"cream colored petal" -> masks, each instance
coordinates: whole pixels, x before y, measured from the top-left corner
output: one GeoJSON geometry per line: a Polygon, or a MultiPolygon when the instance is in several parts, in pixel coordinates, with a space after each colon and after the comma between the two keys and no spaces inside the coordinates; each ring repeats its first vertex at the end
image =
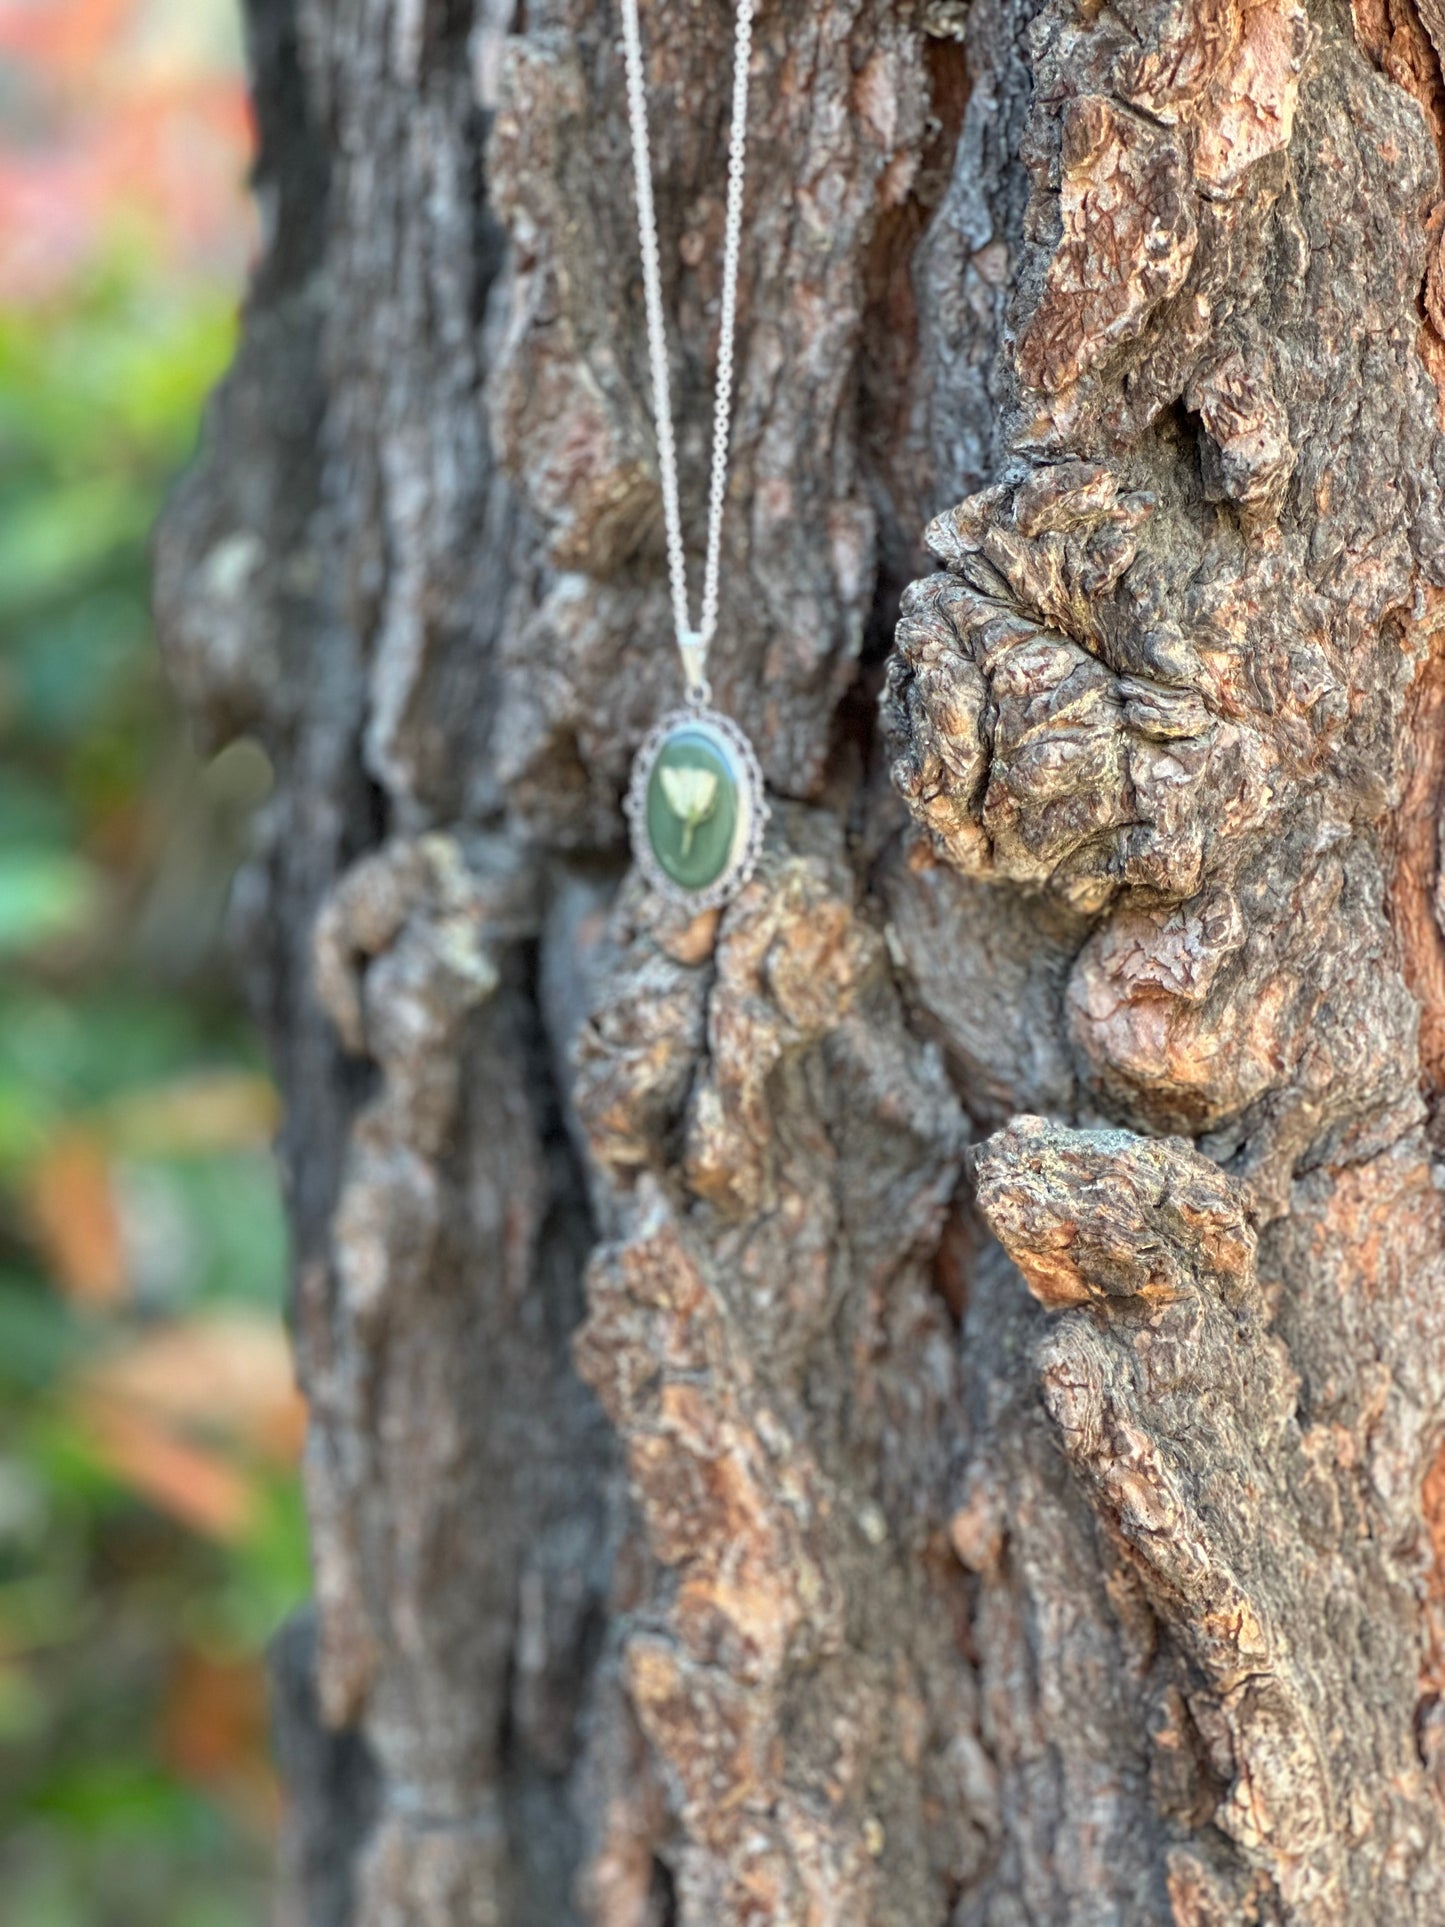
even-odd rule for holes
{"type": "Polygon", "coordinates": [[[668,768],[661,770],[661,784],[669,806],[677,817],[685,823],[698,824],[707,818],[717,804],[718,778],[716,772],[698,768],[668,768]]]}

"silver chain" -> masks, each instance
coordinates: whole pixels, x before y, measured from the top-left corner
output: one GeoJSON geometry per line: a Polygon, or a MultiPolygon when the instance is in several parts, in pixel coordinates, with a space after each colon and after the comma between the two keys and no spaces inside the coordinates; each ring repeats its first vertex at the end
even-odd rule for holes
{"type": "Polygon", "coordinates": [[[689,697],[697,703],[709,700],[705,670],[708,650],[717,627],[722,527],[728,477],[738,280],[745,174],[749,69],[755,0],[738,0],[737,11],[718,356],[715,390],[707,542],[700,621],[696,630],[691,626],[679,496],[649,132],[638,0],[622,0],[627,88],[658,457],[675,632],[689,697]]]}

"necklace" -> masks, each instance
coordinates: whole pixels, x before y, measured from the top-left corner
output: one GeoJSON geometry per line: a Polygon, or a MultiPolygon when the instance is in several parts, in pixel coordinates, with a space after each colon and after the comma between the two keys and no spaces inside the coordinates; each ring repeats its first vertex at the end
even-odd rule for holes
{"type": "Polygon", "coordinates": [[[638,750],[626,803],[636,861],[650,886],[668,900],[696,911],[724,904],[747,880],[755,866],[769,813],[758,760],[745,734],[732,719],[714,709],[705,666],[718,619],[722,525],[727,486],[747,125],[748,77],[755,0],[738,0],[706,555],[700,623],[691,627],[673,427],[638,0],[622,0],[626,76],[657,447],[675,635],[685,685],[685,706],[662,716],[638,750]]]}

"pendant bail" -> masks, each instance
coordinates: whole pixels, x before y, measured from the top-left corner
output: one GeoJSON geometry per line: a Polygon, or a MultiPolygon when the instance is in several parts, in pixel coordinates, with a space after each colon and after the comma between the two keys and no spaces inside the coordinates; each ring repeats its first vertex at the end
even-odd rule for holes
{"type": "Polygon", "coordinates": [[[711,697],[705,672],[706,660],[706,644],[699,630],[688,629],[679,632],[677,640],[683,667],[686,693],[690,702],[705,705],[711,697]]]}

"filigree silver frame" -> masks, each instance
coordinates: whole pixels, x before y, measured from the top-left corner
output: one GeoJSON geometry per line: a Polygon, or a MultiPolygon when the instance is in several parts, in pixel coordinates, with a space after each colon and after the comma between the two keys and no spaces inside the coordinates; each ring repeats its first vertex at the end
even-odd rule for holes
{"type": "Polygon", "coordinates": [[[703,705],[672,710],[656,723],[637,751],[625,804],[635,859],[649,887],[671,905],[697,912],[722,906],[748,881],[757,863],[770,814],[760,765],[748,737],[730,717],[703,705]],[[647,827],[647,795],[654,767],[668,736],[684,726],[714,734],[738,770],[739,813],[732,854],[720,876],[704,889],[690,890],[676,883],[664,870],[653,850],[647,827]]]}

